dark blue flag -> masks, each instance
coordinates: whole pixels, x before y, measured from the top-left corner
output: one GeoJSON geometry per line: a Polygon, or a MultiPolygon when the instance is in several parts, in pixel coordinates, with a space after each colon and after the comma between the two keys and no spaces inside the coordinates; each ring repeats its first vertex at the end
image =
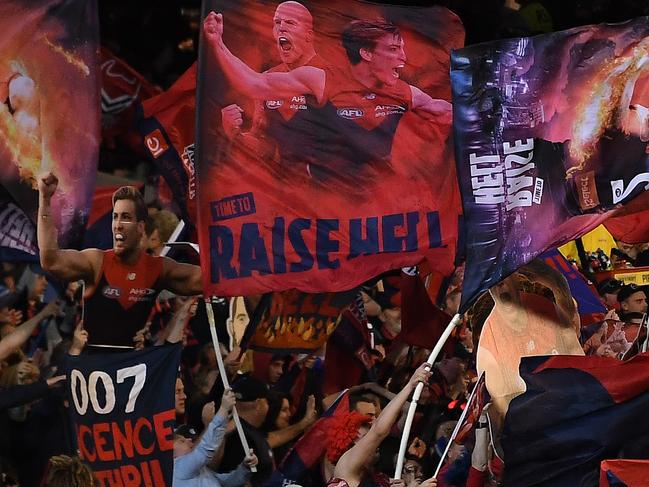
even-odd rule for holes
{"type": "Polygon", "coordinates": [[[520,373],[526,384],[527,390],[511,402],[506,418],[502,442],[505,455],[505,485],[519,487],[532,486],[571,487],[585,485],[597,485],[601,460],[616,458],[649,435],[649,421],[645,420],[649,405],[649,354],[641,354],[626,362],[611,358],[592,356],[525,357],[521,360],[520,373]]]}
{"type": "Polygon", "coordinates": [[[67,365],[69,388],[70,413],[76,430],[76,437],[81,458],[89,464],[101,485],[140,485],[162,487],[172,485],[173,460],[173,431],[175,419],[174,396],[175,379],[180,359],[181,346],[164,346],[135,352],[87,355],[69,358],[67,365]]]}

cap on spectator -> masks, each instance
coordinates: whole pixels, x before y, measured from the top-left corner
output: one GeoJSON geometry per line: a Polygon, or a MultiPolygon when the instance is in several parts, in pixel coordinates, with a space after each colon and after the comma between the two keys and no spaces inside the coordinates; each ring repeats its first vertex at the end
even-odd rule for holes
{"type": "Polygon", "coordinates": [[[260,380],[249,375],[248,376],[242,377],[232,384],[232,389],[235,394],[237,401],[246,402],[253,401],[260,399],[268,398],[269,392],[268,386],[260,380]]]}
{"type": "Polygon", "coordinates": [[[174,435],[181,436],[188,439],[194,440],[197,438],[198,434],[195,429],[186,424],[179,425],[174,431],[174,435]]]}
{"type": "Polygon", "coordinates": [[[621,302],[627,299],[632,295],[643,290],[635,284],[631,283],[632,284],[623,285],[619,292],[617,296],[618,302],[621,302]]]}
{"type": "Polygon", "coordinates": [[[602,296],[605,294],[614,294],[620,290],[624,285],[622,281],[613,278],[609,278],[602,281],[597,286],[598,293],[602,296]]]}

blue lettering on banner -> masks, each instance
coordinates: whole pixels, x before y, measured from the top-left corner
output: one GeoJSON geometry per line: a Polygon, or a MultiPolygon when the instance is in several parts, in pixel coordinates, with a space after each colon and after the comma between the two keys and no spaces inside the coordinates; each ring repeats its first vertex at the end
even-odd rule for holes
{"type": "Polygon", "coordinates": [[[361,218],[350,220],[350,251],[348,255],[348,260],[362,255],[370,255],[379,253],[379,217],[368,217],[364,226],[361,218]],[[367,235],[363,238],[363,229],[367,235]]]}
{"type": "Polygon", "coordinates": [[[211,217],[213,222],[221,221],[239,217],[256,213],[256,208],[253,193],[249,191],[249,193],[240,194],[227,197],[220,200],[210,202],[210,207],[211,217]]]}
{"type": "Polygon", "coordinates": [[[301,259],[299,262],[290,264],[290,272],[299,272],[311,269],[313,266],[314,259],[307,246],[302,235],[302,231],[310,229],[311,225],[311,221],[308,219],[300,218],[293,221],[289,224],[288,231],[289,240],[295,251],[301,259]]]}
{"type": "Polygon", "coordinates": [[[275,219],[272,231],[272,255],[274,256],[273,263],[273,272],[276,274],[286,273],[286,261],[284,248],[285,242],[285,218],[279,217],[275,219]]]}
{"type": "Polygon", "coordinates": [[[250,277],[254,269],[262,275],[271,273],[267,252],[263,240],[260,235],[258,225],[254,223],[247,223],[242,226],[239,253],[240,270],[239,277],[250,277]]]}
{"type": "Polygon", "coordinates": [[[336,240],[331,240],[329,236],[330,232],[338,230],[339,222],[337,219],[318,219],[316,222],[316,248],[318,267],[320,269],[337,269],[340,265],[339,259],[329,260],[329,253],[339,251],[340,243],[336,240]]]}
{"type": "Polygon", "coordinates": [[[429,248],[442,247],[442,239],[439,212],[424,213],[414,212],[351,219],[342,225],[348,225],[349,248],[340,248],[343,241],[340,234],[341,221],[337,219],[316,219],[298,218],[288,221],[283,217],[276,217],[271,228],[255,223],[244,223],[235,243],[233,230],[223,225],[212,225],[209,230],[210,240],[210,278],[212,283],[233,279],[250,277],[254,274],[262,275],[304,272],[315,268],[319,270],[340,268],[340,258],[353,259],[358,257],[385,253],[418,252],[420,243],[429,248]],[[293,261],[287,262],[287,252],[293,261]],[[266,229],[262,235],[262,228],[266,229]]]}

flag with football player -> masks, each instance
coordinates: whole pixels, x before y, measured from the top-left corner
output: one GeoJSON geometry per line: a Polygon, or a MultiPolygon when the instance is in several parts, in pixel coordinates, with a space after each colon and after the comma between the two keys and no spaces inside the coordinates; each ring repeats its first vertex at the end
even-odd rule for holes
{"type": "Polygon", "coordinates": [[[467,256],[461,310],[465,310],[480,294],[544,251],[575,239],[601,223],[619,207],[644,192],[649,182],[648,150],[649,128],[649,16],[620,24],[585,26],[528,38],[505,39],[453,51],[451,74],[453,95],[456,160],[467,230],[467,256]]]}
{"type": "Polygon", "coordinates": [[[448,68],[450,50],[463,45],[464,33],[459,17],[443,7],[427,8],[372,4],[355,0],[328,0],[266,4],[250,0],[209,1],[204,6],[198,81],[197,170],[199,198],[199,236],[206,293],[220,295],[246,295],[294,288],[309,293],[346,291],[383,272],[429,259],[441,273],[452,273],[460,207],[450,141],[451,113],[448,68]]]}

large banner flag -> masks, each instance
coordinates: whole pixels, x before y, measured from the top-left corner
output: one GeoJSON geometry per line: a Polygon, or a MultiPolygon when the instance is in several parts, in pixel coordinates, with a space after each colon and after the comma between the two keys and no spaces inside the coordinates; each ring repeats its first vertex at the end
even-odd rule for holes
{"type": "Polygon", "coordinates": [[[194,138],[196,117],[195,108],[196,74],[196,64],[193,64],[167,91],[142,102],[142,116],[138,123],[138,127],[144,140],[144,146],[150,158],[159,170],[170,189],[175,202],[179,207],[185,222],[192,225],[196,223],[196,205],[197,191],[194,155],[194,138]]]}
{"type": "Polygon", "coordinates": [[[587,26],[530,38],[517,38],[482,44],[455,51],[452,55],[452,78],[456,159],[467,228],[467,261],[461,309],[466,309],[475,297],[545,250],[573,239],[593,228],[611,214],[608,210],[628,202],[644,191],[649,182],[647,150],[649,135],[649,16],[622,24],[587,26]]]}
{"type": "Polygon", "coordinates": [[[647,451],[636,447],[644,444],[649,433],[649,421],[645,420],[649,399],[649,355],[643,354],[624,362],[614,358],[561,356],[551,357],[528,357],[521,361],[520,373],[525,382],[527,391],[512,401],[507,415],[502,443],[506,465],[504,486],[571,487],[581,485],[597,485],[601,460],[617,458],[622,450],[647,451]]]}
{"type": "Polygon", "coordinates": [[[323,346],[343,318],[343,312],[358,295],[358,288],[349,291],[337,293],[329,293],[309,294],[294,290],[273,293],[267,310],[258,324],[250,342],[250,348],[263,351],[281,351],[289,353],[311,353],[323,346]]]}
{"type": "Polygon", "coordinates": [[[175,379],[180,361],[181,346],[162,346],[136,352],[90,355],[69,357],[67,364],[67,375],[70,386],[69,394],[70,412],[76,431],[76,437],[81,458],[89,463],[101,487],[119,485],[161,487],[171,487],[173,466],[173,431],[175,419],[174,396],[175,379]]]}
{"type": "Polygon", "coordinates": [[[448,74],[449,50],[463,45],[464,31],[458,17],[446,9],[375,5],[355,0],[288,2],[272,5],[249,0],[206,1],[198,86],[198,142],[199,236],[206,293],[220,295],[243,295],[294,288],[312,293],[347,290],[387,270],[430,259],[433,268],[445,273],[452,273],[460,208],[450,141],[451,112],[448,74]]]}
{"type": "Polygon", "coordinates": [[[137,137],[138,132],[135,125],[137,104],[160,93],[161,89],[151,83],[122,59],[116,56],[109,50],[102,46],[100,51],[101,61],[101,100],[102,122],[102,134],[103,144],[109,146],[115,145],[115,140],[118,136],[130,142],[137,137]]]}
{"type": "MultiPolygon", "coordinates": [[[[79,0],[49,0],[34,2],[8,0],[0,3],[0,186],[4,187],[12,200],[32,222],[36,221],[38,198],[36,178],[41,171],[51,170],[59,177],[59,188],[53,198],[53,216],[59,230],[60,247],[78,247],[87,218],[93,191],[97,166],[100,126],[99,107],[98,28],[96,2],[79,0]]],[[[8,210],[3,201],[0,211],[8,210]]]]}
{"type": "Polygon", "coordinates": [[[617,459],[615,460],[605,460],[601,462],[600,479],[599,487],[641,487],[647,484],[647,479],[649,479],[649,460],[635,460],[617,459]]]}

